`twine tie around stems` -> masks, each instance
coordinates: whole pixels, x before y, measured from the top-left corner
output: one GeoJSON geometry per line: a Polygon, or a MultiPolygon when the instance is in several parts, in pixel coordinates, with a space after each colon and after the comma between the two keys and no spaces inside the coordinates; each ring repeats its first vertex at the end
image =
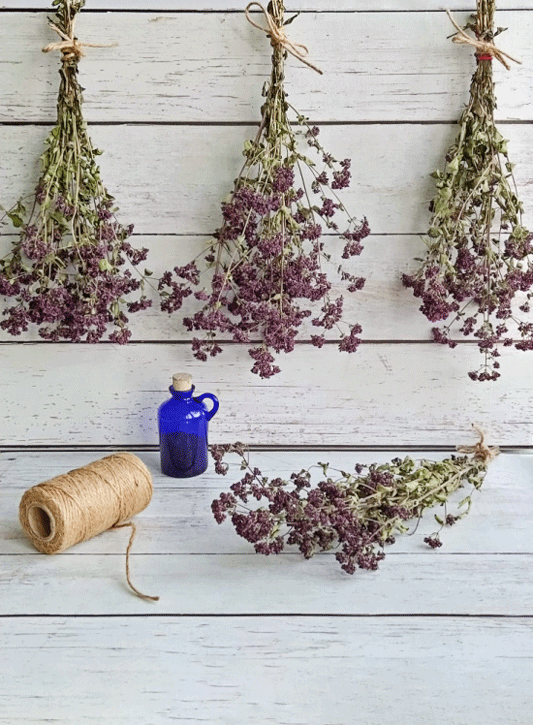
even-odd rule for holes
{"type": "Polygon", "coordinates": [[[503,51],[491,42],[481,40],[467,34],[464,29],[457,24],[450,11],[446,10],[448,17],[458,32],[452,36],[452,42],[459,44],[466,44],[470,45],[476,49],[476,58],[479,60],[491,60],[495,57],[508,71],[512,68],[506,60],[507,59],[521,65],[521,62],[503,51]]]}
{"type": "Polygon", "coordinates": [[[289,53],[318,73],[322,75],[324,72],[307,60],[306,57],[309,53],[308,49],[305,45],[291,41],[287,36],[283,25],[279,25],[274,18],[260,2],[255,0],[248,4],[245,10],[245,14],[248,21],[251,25],[267,34],[270,39],[272,46],[281,46],[289,53]],[[268,27],[265,27],[255,22],[250,15],[250,9],[255,5],[264,15],[268,27]]]}
{"type": "Polygon", "coordinates": [[[475,459],[483,461],[484,463],[488,463],[496,458],[500,452],[499,448],[487,446],[484,442],[485,437],[483,431],[477,426],[473,424],[472,426],[479,436],[479,440],[475,445],[469,446],[457,446],[457,452],[468,454],[473,454],[475,459]]]}
{"type": "Polygon", "coordinates": [[[75,27],[77,16],[75,16],[72,21],[69,35],[63,32],[58,26],[49,21],[49,27],[57,33],[63,40],[50,43],[41,50],[46,53],[58,50],[63,54],[63,60],[74,60],[78,61],[86,55],[82,48],[86,47],[101,48],[116,47],[118,43],[108,44],[97,44],[80,42],[75,36],[75,27]]]}

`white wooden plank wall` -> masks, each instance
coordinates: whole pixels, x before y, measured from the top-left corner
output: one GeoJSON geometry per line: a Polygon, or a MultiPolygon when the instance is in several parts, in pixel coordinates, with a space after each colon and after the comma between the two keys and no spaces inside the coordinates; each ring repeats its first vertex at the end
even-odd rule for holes
{"type": "MultiPolygon", "coordinates": [[[[1,394],[0,445],[155,445],[155,409],[165,397],[170,374],[180,367],[192,370],[200,390],[211,390],[221,397],[221,410],[212,425],[212,441],[237,439],[267,445],[454,445],[464,439],[470,422],[481,423],[496,443],[515,446],[533,446],[529,391],[533,359],[526,354],[505,351],[500,382],[474,385],[465,373],[478,365],[478,350],[467,342],[452,352],[430,342],[430,325],[418,311],[418,304],[398,279],[423,249],[420,237],[428,222],[427,204],[434,191],[428,174],[438,166],[455,133],[454,122],[466,101],[473,60],[470,52],[449,43],[451,28],[442,7],[454,8],[460,21],[466,17],[468,2],[327,0],[313,3],[295,0],[287,7],[304,12],[291,27],[291,36],[309,46],[314,60],[325,70],[323,78],[290,59],[286,78],[291,101],[314,121],[321,122],[324,145],[342,157],[352,156],[355,182],[345,197],[348,208],[369,218],[373,233],[353,267],[368,279],[366,288],[348,301],[351,318],[362,323],[364,344],[354,356],[337,354],[332,344],[319,351],[304,342],[291,356],[281,356],[282,375],[265,382],[250,374],[247,351],[235,345],[206,365],[194,362],[177,314],[171,318],[154,310],[132,317],[134,342],[125,349],[105,343],[95,346],[39,343],[35,332],[17,339],[0,335],[1,394]]],[[[83,13],[78,26],[80,37],[95,42],[119,42],[118,48],[92,49],[80,66],[93,138],[105,151],[101,162],[107,187],[116,195],[124,223],[134,222],[139,243],[151,247],[150,266],[156,273],[194,257],[219,221],[219,205],[239,168],[242,143],[253,131],[261,103],[260,90],[269,70],[269,47],[265,37],[245,22],[241,4],[228,0],[133,2],[93,1],[83,13]]],[[[55,116],[58,58],[43,55],[39,48],[51,39],[41,1],[2,1],[0,10],[0,201],[7,206],[34,187],[43,140],[55,116]]],[[[499,99],[498,116],[504,133],[511,141],[510,150],[526,208],[526,221],[533,223],[533,202],[530,86],[533,81],[533,2],[529,0],[501,1],[497,24],[509,27],[500,44],[525,62],[510,73],[495,67],[499,99]]],[[[6,253],[12,238],[4,227],[0,251],[6,253]]]]}

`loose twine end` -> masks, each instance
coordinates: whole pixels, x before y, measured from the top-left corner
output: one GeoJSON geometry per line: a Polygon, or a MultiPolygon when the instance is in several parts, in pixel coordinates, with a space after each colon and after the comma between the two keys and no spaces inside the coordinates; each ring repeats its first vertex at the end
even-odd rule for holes
{"type": "Polygon", "coordinates": [[[452,42],[459,44],[466,44],[470,45],[476,49],[476,58],[479,60],[491,60],[494,58],[500,62],[508,70],[512,69],[506,59],[521,65],[521,62],[503,51],[491,42],[481,40],[467,34],[464,29],[459,26],[453,17],[449,9],[445,11],[457,32],[452,37],[452,42]]]}
{"type": "Polygon", "coordinates": [[[136,525],[132,522],[126,522],[124,523],[116,524],[111,528],[116,529],[128,527],[132,529],[126,552],[126,577],[129,586],[136,595],[142,599],[150,601],[158,601],[160,596],[153,596],[147,595],[139,591],[132,583],[130,577],[130,550],[136,535],[136,525]]]}
{"type": "Polygon", "coordinates": [[[283,25],[279,25],[274,18],[260,2],[255,0],[248,4],[245,10],[245,14],[248,21],[251,25],[265,33],[270,39],[272,47],[278,45],[283,47],[287,52],[318,73],[322,75],[324,72],[307,60],[306,57],[309,53],[308,49],[305,45],[291,41],[287,36],[283,25]],[[267,25],[266,27],[255,22],[250,15],[250,9],[255,6],[264,14],[267,25]]]}
{"type": "Polygon", "coordinates": [[[75,36],[75,29],[76,17],[74,17],[70,30],[70,35],[63,32],[58,26],[49,21],[49,27],[55,31],[63,40],[50,43],[41,50],[46,53],[58,50],[62,52],[63,60],[74,60],[78,61],[87,54],[83,50],[84,47],[102,48],[116,47],[119,43],[105,44],[97,44],[80,42],[75,36]]]}
{"type": "Polygon", "coordinates": [[[475,445],[469,446],[457,446],[457,452],[468,454],[473,454],[475,459],[483,461],[484,463],[488,463],[495,459],[500,453],[500,449],[497,447],[488,447],[484,442],[485,436],[483,431],[477,426],[474,423],[472,426],[479,436],[479,440],[475,445]]]}

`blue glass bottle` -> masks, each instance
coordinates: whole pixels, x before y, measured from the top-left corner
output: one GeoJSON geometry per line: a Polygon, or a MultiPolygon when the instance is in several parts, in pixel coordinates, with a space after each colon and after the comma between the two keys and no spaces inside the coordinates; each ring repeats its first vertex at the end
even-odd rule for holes
{"type": "Polygon", "coordinates": [[[173,383],[169,389],[173,397],[161,405],[158,411],[158,422],[160,443],[161,469],[165,475],[177,478],[188,478],[202,474],[208,467],[208,422],[216,413],[219,407],[218,399],[209,392],[193,398],[194,388],[191,375],[180,373],[173,376],[173,383]],[[212,400],[213,406],[209,411],[202,401],[206,399],[212,400]]]}

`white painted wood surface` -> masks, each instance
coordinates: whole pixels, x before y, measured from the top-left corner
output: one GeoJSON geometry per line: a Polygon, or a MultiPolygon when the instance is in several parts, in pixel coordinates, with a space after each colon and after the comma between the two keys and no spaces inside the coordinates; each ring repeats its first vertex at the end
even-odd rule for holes
{"type": "Polygon", "coordinates": [[[211,725],[298,725],[365,725],[369,723],[427,725],[429,717],[434,725],[486,725],[489,713],[491,725],[529,725],[532,644],[530,619],[422,618],[385,618],[198,618],[64,618],[3,620],[0,625],[3,656],[0,660],[0,697],[3,703],[1,724],[54,722],[75,724],[162,725],[176,721],[192,725],[205,722],[211,725]],[[20,664],[16,670],[8,665],[15,660],[20,664]]]}
{"type": "MultiPolygon", "coordinates": [[[[262,101],[260,91],[270,72],[270,46],[264,34],[250,26],[242,14],[200,13],[128,13],[106,14],[84,12],[77,26],[80,37],[89,42],[119,42],[116,48],[90,49],[79,70],[85,91],[85,111],[88,121],[191,123],[256,121],[262,101]]],[[[453,29],[445,13],[411,13],[408,21],[402,13],[348,13],[342,16],[330,13],[304,13],[291,27],[291,35],[307,45],[324,74],[320,76],[292,58],[287,63],[287,88],[291,105],[317,121],[455,121],[465,100],[474,64],[472,53],[451,43],[448,36],[453,29]]],[[[49,122],[54,120],[57,91],[58,56],[42,54],[43,39],[54,40],[44,13],[19,13],[9,18],[10,32],[0,46],[0,86],[3,90],[0,108],[0,121],[49,122]],[[22,79],[12,69],[25,66],[27,73],[22,79]]],[[[510,29],[500,39],[501,48],[519,49],[522,63],[509,72],[499,65],[495,67],[499,105],[497,118],[505,120],[532,120],[532,106],[529,99],[533,70],[533,50],[529,42],[533,29],[533,15],[525,12],[516,23],[514,12],[501,12],[498,22],[510,29]]],[[[468,13],[457,13],[457,22],[466,22],[468,13]]]]}
{"type": "MultiPolygon", "coordinates": [[[[288,614],[337,616],[341,615],[373,616],[450,614],[454,616],[530,616],[533,608],[533,589],[530,578],[523,576],[524,570],[531,570],[533,554],[466,556],[439,553],[433,561],[429,556],[391,555],[382,563],[378,572],[356,574],[348,581],[332,555],[317,555],[308,563],[296,554],[265,558],[252,553],[237,555],[136,555],[131,557],[130,571],[133,582],[141,591],[162,597],[153,606],[131,593],[125,580],[124,553],[120,556],[60,554],[54,557],[14,555],[6,558],[0,581],[4,594],[0,608],[2,615],[92,615],[105,616],[160,615],[275,616],[288,614]]],[[[125,550],[129,535],[123,531],[121,538],[125,550]]]]}
{"type": "MultiPolygon", "coordinates": [[[[425,340],[431,337],[431,325],[418,310],[420,303],[406,291],[401,282],[400,270],[409,271],[417,264],[412,260],[423,252],[423,244],[419,236],[409,235],[392,238],[388,236],[373,235],[364,240],[365,252],[359,258],[349,262],[345,267],[366,278],[364,300],[361,293],[347,293],[336,273],[338,262],[334,262],[342,252],[342,246],[337,238],[328,237],[326,241],[333,257],[332,262],[323,264],[334,284],[331,293],[336,296],[343,294],[347,320],[360,323],[363,327],[363,338],[371,340],[397,340],[414,339],[425,340]]],[[[147,286],[147,293],[154,305],[143,314],[134,315],[130,318],[133,340],[189,341],[190,337],[181,322],[182,318],[192,314],[196,308],[196,302],[188,297],[179,313],[171,315],[160,313],[158,293],[147,286]]],[[[159,278],[165,270],[186,264],[203,251],[208,240],[208,236],[150,236],[138,235],[133,239],[136,246],[150,248],[150,258],[146,264],[154,273],[153,279],[159,278]]],[[[0,255],[8,252],[13,236],[0,237],[0,255]]],[[[302,339],[307,339],[317,331],[309,322],[302,329],[302,339]]],[[[20,339],[27,341],[37,341],[41,339],[36,331],[32,329],[20,339]]],[[[0,342],[13,342],[13,337],[0,329],[0,342]]],[[[335,340],[334,333],[329,336],[335,340]]]]}
{"type": "MultiPolygon", "coordinates": [[[[398,452],[283,452],[279,446],[451,446],[471,442],[470,422],[482,424],[493,444],[532,448],[531,362],[527,354],[504,351],[500,383],[472,385],[465,372],[478,364],[478,352],[468,343],[451,352],[428,342],[430,327],[398,280],[420,254],[433,186],[428,174],[441,165],[466,97],[473,64],[470,51],[451,45],[445,6],[463,20],[475,0],[289,0],[287,9],[305,11],[290,28],[290,37],[306,44],[325,73],[322,78],[290,60],[287,75],[291,103],[323,125],[322,141],[335,155],[352,157],[356,184],[344,198],[351,211],[368,216],[373,232],[355,266],[368,280],[366,288],[347,302],[351,315],[364,325],[364,345],[352,357],[303,344],[282,361],[283,374],[267,382],[250,375],[247,351],[235,345],[205,366],[194,361],[176,317],[152,311],[132,322],[136,343],[127,347],[37,344],[34,332],[20,338],[0,337],[0,725],[81,725],[92,723],[163,725],[177,720],[192,725],[369,725],[528,725],[533,653],[530,529],[533,524],[532,455],[507,453],[496,460],[467,518],[443,533],[443,549],[431,552],[421,541],[434,527],[429,511],[414,536],[399,538],[378,571],[345,576],[329,553],[306,562],[293,552],[269,558],[256,556],[228,523],[217,527],[209,509],[210,500],[232,482],[210,471],[200,479],[176,481],[159,474],[157,452],[140,452],[156,478],[153,502],[137,519],[139,531],[132,556],[132,577],[141,590],[162,595],[155,605],[135,599],[124,582],[125,531],[108,532],[53,558],[36,552],[18,525],[18,503],[24,489],[101,456],[97,448],[156,444],[155,412],[176,369],[190,369],[200,390],[218,394],[222,407],[210,426],[212,442],[242,440],[276,449],[251,455],[267,475],[283,474],[323,459],[345,469],[356,462],[387,461],[398,452]],[[84,453],[66,449],[82,445],[95,449],[84,453]]],[[[119,41],[120,47],[90,51],[81,70],[92,136],[105,152],[101,162],[104,179],[120,205],[122,221],[135,223],[137,243],[151,246],[149,265],[156,274],[195,255],[220,221],[219,206],[240,166],[242,142],[254,132],[269,60],[268,41],[246,23],[237,0],[90,0],[80,20],[80,38],[96,42],[119,41]]],[[[0,0],[0,204],[9,205],[34,188],[43,141],[54,118],[58,59],[42,55],[40,47],[51,40],[43,0],[0,0]]],[[[508,138],[528,221],[533,219],[531,119],[533,0],[499,0],[497,24],[510,27],[500,45],[525,62],[508,74],[497,67],[500,129],[508,138]]],[[[10,249],[10,229],[0,226],[0,255],[10,249]]]]}
{"type": "MultiPolygon", "coordinates": [[[[440,556],[464,556],[469,551],[475,556],[496,555],[515,556],[532,554],[529,533],[533,527],[533,512],[531,486],[532,456],[504,453],[493,463],[480,491],[474,494],[471,511],[464,520],[442,532],[443,547],[437,551],[429,550],[422,539],[434,531],[436,524],[430,511],[421,521],[415,535],[398,537],[396,544],[389,548],[383,567],[393,571],[397,566],[394,558],[399,554],[428,558],[428,563],[440,567],[440,556]]],[[[216,525],[210,507],[212,500],[235,481],[238,470],[236,458],[226,477],[215,474],[212,463],[201,478],[176,480],[161,475],[158,452],[138,452],[154,476],[154,494],[150,506],[136,518],[139,534],[134,544],[133,555],[245,555],[252,554],[252,546],[234,534],[231,524],[216,525]]],[[[2,495],[0,502],[0,554],[38,557],[37,568],[47,561],[31,546],[17,520],[18,505],[23,492],[29,488],[73,468],[87,464],[105,454],[93,452],[59,452],[50,453],[1,453],[0,458],[0,476],[2,495]]],[[[352,471],[355,463],[385,462],[399,453],[382,452],[308,451],[304,453],[282,451],[270,452],[250,452],[250,459],[265,475],[284,476],[320,461],[329,462],[333,468],[352,471]]],[[[68,553],[83,556],[115,555],[123,558],[126,532],[108,532],[79,545],[68,553]]],[[[411,457],[440,459],[450,454],[411,452],[411,457]]],[[[449,512],[466,494],[462,488],[453,498],[449,512]]],[[[59,556],[53,559],[50,572],[59,562],[59,556]]],[[[328,567],[334,572],[337,566],[331,560],[328,567]]],[[[357,578],[364,578],[368,575],[362,572],[357,578]]],[[[258,565],[260,557],[252,557],[258,565]]]]}
{"type": "MultiPolygon", "coordinates": [[[[135,223],[136,233],[151,234],[210,235],[220,224],[220,202],[229,192],[242,164],[242,144],[257,131],[253,126],[234,127],[218,126],[157,126],[120,126],[95,126],[91,132],[95,144],[106,151],[99,161],[107,188],[116,196],[122,221],[135,223]]],[[[428,222],[427,207],[435,189],[429,174],[442,164],[442,157],[456,134],[452,125],[371,125],[362,126],[329,126],[322,129],[322,143],[336,158],[345,158],[351,152],[355,180],[352,188],[344,190],[343,202],[353,215],[367,215],[373,233],[401,234],[424,232],[428,222]]],[[[14,204],[19,196],[31,195],[39,170],[38,161],[48,129],[44,127],[0,126],[0,148],[5,149],[0,170],[0,188],[4,189],[4,207],[14,204]]],[[[533,155],[527,125],[504,127],[505,135],[510,137],[518,162],[516,172],[518,181],[523,181],[533,155]]],[[[533,210],[533,196],[527,185],[524,189],[524,204],[533,210]]]]}
{"type": "Polygon", "coordinates": [[[252,363],[239,347],[231,344],[222,355],[203,364],[194,360],[189,345],[138,344],[123,347],[107,344],[94,346],[61,344],[0,346],[0,360],[5,403],[0,421],[3,444],[100,445],[157,444],[156,410],[167,397],[172,372],[183,369],[191,371],[199,392],[213,392],[221,401],[220,411],[210,422],[211,443],[230,442],[239,439],[247,443],[278,445],[376,445],[453,446],[463,441],[474,421],[482,426],[496,445],[532,446],[531,382],[525,373],[529,368],[526,353],[515,354],[504,348],[501,360],[503,375],[498,384],[472,385],[466,372],[479,364],[477,347],[464,344],[451,351],[432,344],[367,344],[353,354],[339,353],[333,344],[319,350],[309,345],[281,359],[282,371],[274,380],[263,381],[247,372],[252,363]],[[336,374],[324,376],[325,369],[336,374]]]}
{"type": "MultiPolygon", "coordinates": [[[[298,11],[343,12],[392,11],[398,12],[419,11],[442,11],[447,8],[461,10],[469,7],[468,3],[464,0],[401,0],[401,5],[398,0],[291,0],[286,3],[287,12],[298,11]]],[[[90,0],[90,8],[95,10],[118,11],[124,10],[137,11],[152,11],[167,10],[200,12],[205,11],[242,11],[248,3],[237,0],[90,0]]],[[[45,0],[1,0],[0,9],[37,9],[48,10],[51,4],[45,0]]],[[[499,9],[529,10],[533,8],[531,0],[499,0],[498,5],[499,9]]]]}
{"type": "MultiPolygon", "coordinates": [[[[120,209],[120,218],[126,223],[134,223],[136,233],[149,234],[210,235],[220,224],[220,202],[227,195],[242,164],[243,143],[255,133],[254,127],[159,126],[155,129],[143,125],[95,126],[91,132],[95,144],[106,150],[99,161],[108,190],[115,195],[120,209]]],[[[405,235],[425,233],[429,222],[428,204],[436,192],[430,173],[442,167],[444,155],[456,136],[456,127],[451,124],[369,124],[350,126],[323,126],[321,133],[322,143],[337,159],[351,156],[354,179],[352,187],[343,191],[342,198],[347,209],[355,216],[367,215],[373,234],[405,235]]],[[[48,129],[43,127],[0,126],[0,147],[4,150],[0,172],[0,188],[4,189],[4,207],[14,204],[19,196],[32,194],[39,171],[38,161],[48,129]]],[[[510,155],[516,162],[515,174],[525,208],[524,222],[533,227],[533,187],[530,170],[533,166],[533,148],[529,124],[501,124],[501,132],[510,142],[510,155]]]]}
{"type": "MultiPolygon", "coordinates": [[[[136,519],[139,531],[132,557],[132,574],[139,587],[161,594],[159,603],[141,602],[124,585],[124,532],[109,532],[51,558],[35,551],[17,529],[14,509],[24,489],[42,478],[94,459],[94,453],[5,453],[1,457],[0,539],[10,547],[0,552],[0,632],[3,656],[0,660],[0,723],[128,723],[134,718],[153,725],[179,720],[190,723],[298,723],[342,725],[405,722],[426,725],[429,712],[434,725],[485,724],[490,710],[490,725],[525,724],[533,657],[531,622],[533,590],[528,572],[533,554],[529,534],[533,512],[532,456],[503,454],[491,468],[467,518],[445,532],[443,549],[433,552],[420,545],[431,526],[429,511],[414,537],[401,537],[377,572],[358,572],[352,577],[341,573],[331,555],[320,555],[307,562],[293,554],[264,558],[247,552],[229,525],[208,524],[207,502],[227,479],[209,473],[200,479],[177,481],[158,475],[156,453],[140,454],[155,475],[154,500],[136,519]]],[[[255,463],[274,476],[308,465],[316,456],[343,467],[355,461],[354,453],[252,453],[255,463]]],[[[389,460],[393,453],[356,454],[361,462],[389,460]]]]}
{"type": "MultiPolygon", "coordinates": [[[[418,302],[400,285],[400,272],[415,268],[413,259],[424,250],[418,235],[428,226],[427,204],[434,192],[429,174],[442,163],[443,154],[456,133],[453,123],[427,124],[427,120],[457,117],[467,88],[472,59],[445,39],[446,27],[438,13],[348,13],[343,19],[344,41],[335,48],[339,16],[332,12],[321,14],[305,13],[299,20],[306,37],[320,39],[320,29],[327,30],[320,48],[352,86],[364,81],[360,95],[331,85],[331,69],[323,79],[294,64],[294,87],[301,83],[301,107],[330,121],[366,121],[322,127],[323,144],[339,156],[353,156],[355,185],[344,197],[349,210],[368,216],[373,232],[354,268],[369,279],[365,291],[348,297],[349,318],[364,324],[363,340],[383,342],[380,353],[399,377],[381,379],[368,387],[372,408],[378,408],[376,427],[367,425],[367,409],[356,422],[367,445],[389,434],[388,398],[402,408],[415,380],[410,374],[414,347],[404,347],[404,341],[430,341],[430,325],[418,310],[418,302]],[[403,51],[392,59],[383,49],[393,46],[395,37],[401,37],[403,51]],[[358,30],[364,42],[360,53],[354,55],[352,37],[358,30]],[[415,123],[381,123],[408,118],[415,123]]],[[[96,143],[106,150],[101,163],[108,188],[117,196],[123,222],[134,221],[139,243],[152,248],[148,265],[158,273],[195,255],[220,222],[220,199],[225,196],[241,163],[241,147],[255,128],[247,123],[257,115],[259,80],[268,68],[268,44],[235,13],[100,14],[87,12],[83,17],[89,35],[121,36],[121,48],[98,51],[87,58],[88,112],[97,121],[129,121],[129,125],[97,125],[91,130],[96,143]],[[191,38],[206,30],[206,53],[199,62],[191,38]],[[146,45],[137,63],[131,62],[140,37],[146,45]],[[166,121],[163,126],[134,125],[146,118],[166,121]],[[179,79],[171,75],[185,63],[187,71],[179,79]],[[239,122],[239,126],[216,125],[223,121],[239,122]]],[[[0,188],[8,190],[5,205],[32,191],[47,127],[25,123],[52,118],[57,61],[40,54],[39,31],[45,21],[43,13],[10,13],[3,16],[13,30],[2,51],[0,83],[8,92],[4,118],[16,125],[0,125],[0,143],[5,150],[0,170],[0,188]],[[15,67],[30,69],[20,89],[10,61],[22,36],[24,49],[15,67]],[[45,70],[48,83],[40,82],[45,70]]],[[[421,374],[432,390],[421,403],[427,412],[408,442],[449,443],[455,434],[451,424],[456,416],[437,413],[453,387],[460,397],[467,390],[472,407],[461,419],[460,430],[473,419],[488,419],[505,442],[530,446],[531,436],[527,404],[517,403],[524,412],[517,428],[506,407],[509,396],[517,400],[529,383],[531,365],[526,354],[512,354],[513,378],[494,387],[455,385],[456,376],[477,365],[476,353],[469,348],[455,353],[436,346],[416,355],[417,364],[430,364],[421,374]],[[455,367],[456,361],[472,352],[472,362],[455,367]]],[[[80,404],[68,376],[61,397],[45,407],[52,417],[44,423],[44,437],[19,412],[27,409],[25,399],[13,398],[13,376],[1,377],[7,415],[0,427],[7,443],[65,440],[65,432],[54,423],[60,417],[71,443],[87,443],[87,436],[71,437],[85,427],[65,416],[63,407],[84,420],[100,400],[85,396],[80,404]]],[[[247,385],[260,386],[266,418],[272,410],[291,418],[284,405],[291,395],[290,376],[307,368],[307,360],[323,359],[351,378],[339,377],[335,397],[346,401],[345,391],[353,391],[361,354],[350,361],[303,345],[289,363],[287,385],[280,405],[277,385],[264,385],[248,374],[248,355],[243,348],[231,350],[231,377],[213,375],[213,368],[200,367],[199,376],[223,387],[240,366],[247,385]]],[[[528,125],[502,123],[502,131],[509,137],[528,222],[533,208],[529,170],[533,165],[528,125]]],[[[170,317],[155,308],[133,319],[134,340],[184,340],[180,314],[170,317]]],[[[328,429],[299,416],[293,443],[353,440],[353,427],[342,413],[335,421],[327,415],[328,429]]],[[[526,68],[505,75],[500,113],[506,119],[529,118],[526,68]]],[[[17,342],[39,339],[30,332],[5,351],[11,369],[22,354],[30,376],[43,374],[34,370],[34,358],[53,366],[79,354],[63,346],[55,352],[16,348],[17,342]]],[[[122,443],[154,442],[153,431],[141,434],[112,415],[93,428],[109,442],[117,432],[122,443]]],[[[527,61],[530,13],[523,13],[514,28],[527,61]]],[[[121,400],[130,386],[121,375],[122,364],[108,385],[109,396],[121,400]]],[[[264,427],[255,423],[234,428],[253,441],[262,438],[264,427]]],[[[95,381],[104,373],[96,367],[107,354],[91,350],[91,367],[95,381]]],[[[187,348],[168,349],[163,359],[191,360],[187,348]]],[[[7,235],[0,242],[6,252],[12,239],[7,235]]],[[[266,439],[274,443],[280,439],[265,432],[266,439]]],[[[399,439],[397,426],[392,427],[393,440],[399,439]]],[[[248,417],[248,401],[244,400],[244,417],[248,417]]],[[[401,435],[413,428],[402,425],[401,435]]],[[[317,411],[327,407],[320,399],[317,411]]],[[[3,333],[0,340],[14,342],[3,333]]],[[[508,13],[511,28],[515,15],[508,13]]]]}

